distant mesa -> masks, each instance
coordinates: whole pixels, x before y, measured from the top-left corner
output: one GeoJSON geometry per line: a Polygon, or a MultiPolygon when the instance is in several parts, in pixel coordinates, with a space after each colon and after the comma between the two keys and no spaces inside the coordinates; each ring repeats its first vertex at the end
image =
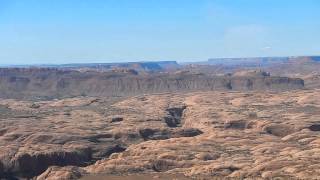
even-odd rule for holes
{"type": "Polygon", "coordinates": [[[32,65],[13,65],[8,67],[27,68],[55,68],[67,70],[91,71],[93,70],[96,71],[106,71],[116,69],[132,69],[136,71],[149,71],[147,72],[155,71],[174,70],[179,68],[181,66],[175,61],[152,61],[148,62],[134,62],[112,63],[81,63],[63,64],[51,65],[53,64],[32,65]]]}
{"type": "Polygon", "coordinates": [[[261,67],[268,66],[281,63],[298,62],[319,62],[320,60],[320,56],[291,56],[287,57],[262,57],[242,58],[214,58],[208,59],[207,63],[203,62],[201,63],[203,64],[216,65],[221,65],[238,66],[236,65],[245,66],[259,66],[261,67]]]}
{"type": "Polygon", "coordinates": [[[162,93],[171,92],[212,91],[221,91],[225,90],[240,91],[285,91],[306,88],[320,88],[320,83],[319,79],[320,73],[320,56],[297,56],[293,57],[268,57],[246,58],[226,58],[210,59],[205,62],[198,62],[183,64],[179,64],[175,61],[134,62],[122,63],[99,63],[77,64],[49,65],[43,65],[31,67],[20,67],[0,68],[0,97],[7,98],[56,98],[71,97],[80,95],[95,96],[130,96],[142,94],[162,93]]]}
{"type": "Polygon", "coordinates": [[[285,91],[289,90],[300,89],[304,87],[304,80],[297,78],[292,78],[275,76],[271,76],[267,73],[258,71],[238,72],[231,76],[204,74],[206,73],[194,73],[186,71],[182,73],[158,73],[154,72],[150,73],[143,72],[139,72],[135,70],[114,69],[110,71],[80,71],[74,70],[38,68],[21,69],[17,68],[0,69],[1,80],[0,78],[0,97],[5,98],[34,98],[47,99],[80,96],[84,95],[89,96],[103,97],[108,96],[130,96],[142,94],[162,93],[171,92],[212,91],[230,90],[235,91],[246,91],[250,90],[263,91],[267,90],[278,91],[285,91]]]}

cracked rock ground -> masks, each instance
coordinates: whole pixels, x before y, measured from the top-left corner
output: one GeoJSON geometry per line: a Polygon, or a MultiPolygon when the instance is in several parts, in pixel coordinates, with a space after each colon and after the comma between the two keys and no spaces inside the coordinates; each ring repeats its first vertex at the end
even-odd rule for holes
{"type": "Polygon", "coordinates": [[[180,174],[187,177],[198,178],[253,178],[314,179],[320,175],[320,90],[298,90],[285,92],[217,92],[168,93],[149,95],[143,95],[127,98],[104,98],[82,97],[68,98],[60,100],[42,101],[35,102],[4,99],[0,100],[0,174],[6,178],[15,177],[45,179],[75,179],[100,174],[114,175],[135,174],[180,174]]]}

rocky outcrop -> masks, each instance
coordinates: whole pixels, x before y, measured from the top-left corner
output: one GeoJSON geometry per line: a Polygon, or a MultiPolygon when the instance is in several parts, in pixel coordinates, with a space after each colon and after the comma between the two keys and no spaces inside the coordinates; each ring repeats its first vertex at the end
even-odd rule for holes
{"type": "Polygon", "coordinates": [[[319,137],[320,94],[319,90],[302,90],[298,91],[274,92],[263,91],[245,92],[224,92],[218,91],[179,93],[167,93],[148,95],[141,95],[127,98],[119,97],[79,97],[53,100],[25,101],[6,99],[0,99],[0,178],[29,178],[35,176],[39,179],[74,179],[93,174],[98,174],[159,173],[182,174],[191,178],[250,179],[314,179],[320,176],[319,169],[320,142],[319,137]],[[175,126],[169,126],[165,120],[169,117],[175,126]],[[112,118],[122,118],[121,121],[112,122],[112,118]]]}
{"type": "Polygon", "coordinates": [[[85,171],[80,168],[73,166],[68,166],[61,168],[62,167],[53,166],[49,168],[43,173],[38,177],[35,179],[40,180],[54,180],[58,178],[61,180],[73,180],[81,178],[81,176],[85,175],[85,171]]]}
{"type": "MultiPolygon", "coordinates": [[[[0,170],[1,168],[0,178],[6,178],[13,179],[17,177],[31,178],[40,174],[44,172],[49,167],[54,165],[59,166],[65,166],[69,165],[80,166],[88,165],[92,158],[92,156],[90,148],[84,149],[73,149],[65,150],[61,148],[59,149],[50,149],[50,144],[43,144],[43,150],[29,150],[32,148],[21,150],[12,156],[15,150],[13,149],[8,149],[2,146],[3,149],[7,149],[7,152],[1,151],[0,163],[1,165],[0,170]]],[[[35,143],[36,146],[39,143],[35,143]]]]}
{"type": "Polygon", "coordinates": [[[41,173],[46,170],[49,166],[53,165],[62,166],[71,165],[78,166],[82,166],[91,159],[91,154],[90,149],[82,149],[84,150],[72,151],[74,152],[58,151],[46,153],[45,152],[41,153],[32,154],[24,153],[20,154],[12,159],[12,165],[14,166],[9,168],[10,173],[16,175],[30,178],[35,176],[41,173]]]}
{"type": "MultiPolygon", "coordinates": [[[[153,128],[144,129],[143,135],[149,140],[128,147],[125,152],[100,161],[83,169],[90,173],[117,173],[121,174],[129,172],[134,173],[151,172],[177,174],[181,173],[192,178],[207,179],[307,179],[316,179],[319,175],[318,169],[319,165],[318,160],[320,143],[319,139],[318,119],[314,117],[319,115],[320,101],[314,98],[318,96],[319,91],[292,91],[294,92],[270,93],[213,92],[170,95],[156,95],[143,98],[136,98],[137,101],[125,101],[122,105],[128,107],[134,102],[138,105],[143,105],[145,112],[149,113],[147,106],[155,110],[151,112],[157,112],[157,108],[162,107],[168,102],[175,101],[187,107],[183,114],[183,120],[182,129],[192,128],[200,130],[203,134],[190,137],[170,138],[158,138],[169,134],[153,128]],[[156,99],[161,99],[161,102],[153,103],[156,99]],[[305,108],[308,103],[312,108],[305,108]]],[[[180,107],[176,105],[169,107],[180,107]]],[[[170,129],[175,131],[176,127],[170,129]]]]}
{"type": "MultiPolygon", "coordinates": [[[[40,174],[45,173],[40,178],[47,177],[49,178],[52,174],[64,176],[71,178],[78,177],[79,173],[73,168],[60,171],[57,167],[53,168],[48,168],[52,166],[75,166],[80,167],[89,165],[97,161],[110,156],[114,156],[124,151],[131,145],[152,140],[162,140],[175,138],[194,137],[204,133],[198,129],[177,127],[173,128],[168,127],[165,122],[168,115],[178,119],[181,118],[184,106],[164,106],[159,109],[159,113],[152,113],[151,116],[141,113],[139,119],[135,119],[130,114],[138,111],[142,107],[136,104],[137,110],[133,110],[122,109],[122,106],[115,104],[111,106],[113,99],[100,99],[88,97],[84,98],[71,98],[59,100],[32,102],[34,101],[0,100],[1,112],[0,117],[2,120],[0,123],[0,178],[31,178],[40,174]]],[[[147,99],[141,98],[142,101],[147,99]]]]}

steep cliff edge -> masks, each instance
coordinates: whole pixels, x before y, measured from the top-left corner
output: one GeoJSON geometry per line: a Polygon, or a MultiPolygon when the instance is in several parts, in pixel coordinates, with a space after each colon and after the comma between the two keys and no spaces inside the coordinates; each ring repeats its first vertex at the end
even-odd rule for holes
{"type": "Polygon", "coordinates": [[[65,70],[42,68],[29,69],[9,68],[0,69],[0,98],[54,98],[84,95],[93,96],[127,96],[148,93],[157,93],[183,91],[190,91],[231,90],[239,91],[248,90],[262,90],[283,91],[296,89],[300,89],[304,87],[304,80],[295,78],[264,76],[213,76],[202,74],[171,74],[167,73],[145,74],[142,75],[130,73],[112,72],[81,72],[69,70],[65,70]]]}

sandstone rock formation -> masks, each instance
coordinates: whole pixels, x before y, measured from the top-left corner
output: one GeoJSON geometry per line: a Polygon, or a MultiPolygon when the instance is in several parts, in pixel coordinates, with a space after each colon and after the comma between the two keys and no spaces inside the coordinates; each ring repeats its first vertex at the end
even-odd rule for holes
{"type": "Polygon", "coordinates": [[[320,120],[320,90],[297,90],[286,92],[222,92],[216,91],[181,93],[166,93],[150,95],[141,95],[129,98],[119,97],[108,98],[78,97],[59,100],[37,101],[28,101],[4,99],[0,100],[0,173],[2,178],[19,177],[45,179],[76,179],[82,176],[86,177],[94,174],[163,173],[182,174],[189,177],[208,178],[254,178],[315,179],[320,176],[319,168],[320,146],[320,120]]]}

